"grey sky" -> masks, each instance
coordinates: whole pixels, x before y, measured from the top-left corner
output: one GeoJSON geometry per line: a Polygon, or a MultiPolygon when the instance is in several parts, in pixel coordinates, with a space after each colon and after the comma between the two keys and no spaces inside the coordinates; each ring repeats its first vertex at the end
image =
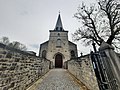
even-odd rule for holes
{"type": "MultiPolygon", "coordinates": [[[[12,41],[18,41],[28,46],[28,50],[32,50],[38,53],[39,49],[39,45],[49,39],[49,30],[53,30],[55,27],[55,25],[57,20],[59,9],[61,13],[61,15],[62,21],[64,29],[69,31],[69,40],[72,41],[71,37],[71,33],[74,33],[76,29],[80,26],[80,24],[73,16],[77,11],[77,7],[83,2],[80,0],[0,0],[0,38],[3,36],[7,36],[12,41]]],[[[88,46],[87,48],[82,46],[82,44],[78,42],[78,48],[79,52],[81,52],[86,53],[90,51],[90,49],[88,46]]],[[[85,0],[83,1],[87,2],[89,1],[85,0]]]]}

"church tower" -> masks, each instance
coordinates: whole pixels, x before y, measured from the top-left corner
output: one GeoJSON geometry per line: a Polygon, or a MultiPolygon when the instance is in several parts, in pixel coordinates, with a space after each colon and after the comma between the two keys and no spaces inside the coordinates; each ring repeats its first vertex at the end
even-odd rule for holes
{"type": "Polygon", "coordinates": [[[57,68],[61,68],[64,67],[64,62],[68,60],[70,60],[70,58],[78,57],[77,56],[77,48],[76,44],[73,43],[68,40],[68,31],[64,30],[62,23],[61,17],[59,13],[55,28],[53,29],[55,30],[50,30],[49,33],[50,31],[49,40],[47,42],[43,43],[40,45],[40,49],[39,56],[44,58],[48,58],[47,59],[52,61],[53,62],[53,66],[57,68]]]}

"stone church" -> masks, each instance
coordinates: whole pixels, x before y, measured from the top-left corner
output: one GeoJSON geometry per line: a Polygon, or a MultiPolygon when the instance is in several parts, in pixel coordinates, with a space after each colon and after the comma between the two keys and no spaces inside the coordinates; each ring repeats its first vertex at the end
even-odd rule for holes
{"type": "Polygon", "coordinates": [[[39,55],[40,57],[45,58],[52,61],[53,62],[53,66],[56,68],[60,68],[64,67],[64,62],[71,59],[72,58],[74,58],[78,56],[77,49],[77,45],[72,42],[68,40],[68,31],[64,30],[63,27],[60,14],[59,13],[55,28],[54,30],[49,30],[50,34],[49,36],[49,40],[41,44],[40,43],[40,48],[39,55]]]}

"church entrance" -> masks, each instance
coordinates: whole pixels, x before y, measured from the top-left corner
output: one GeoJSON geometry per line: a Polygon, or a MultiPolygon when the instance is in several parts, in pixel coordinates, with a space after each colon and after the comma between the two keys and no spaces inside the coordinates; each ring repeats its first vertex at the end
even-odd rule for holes
{"type": "Polygon", "coordinates": [[[62,68],[63,64],[62,55],[61,54],[57,54],[55,57],[55,68],[62,68]]]}

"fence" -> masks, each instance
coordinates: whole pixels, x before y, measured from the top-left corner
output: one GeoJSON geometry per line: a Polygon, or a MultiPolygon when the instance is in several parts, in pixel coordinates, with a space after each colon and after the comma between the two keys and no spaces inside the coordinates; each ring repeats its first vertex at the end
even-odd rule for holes
{"type": "Polygon", "coordinates": [[[120,59],[117,55],[112,48],[109,48],[111,47],[107,45],[107,49],[106,47],[105,49],[106,45],[105,47],[104,45],[104,49],[99,50],[101,51],[95,52],[96,53],[91,52],[91,57],[93,64],[95,72],[98,82],[100,90],[120,90],[120,66],[119,68],[120,63],[120,59]]]}

